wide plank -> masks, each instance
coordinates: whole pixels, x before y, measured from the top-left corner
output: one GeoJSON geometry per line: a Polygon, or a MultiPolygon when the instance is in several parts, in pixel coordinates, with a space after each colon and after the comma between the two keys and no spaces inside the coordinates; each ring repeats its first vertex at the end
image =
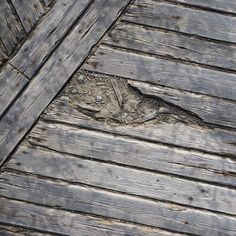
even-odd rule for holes
{"type": "Polygon", "coordinates": [[[12,60],[11,59],[11,64],[13,65],[26,75],[27,77],[32,78],[38,70],[48,58],[52,52],[61,41],[64,37],[69,31],[71,27],[80,17],[83,12],[90,4],[91,0],[79,0],[81,1],[73,0],[68,1],[66,0],[58,0],[49,12],[34,30],[33,35],[32,33],[12,60]]]}
{"type": "Polygon", "coordinates": [[[41,0],[12,0],[12,2],[17,13],[26,32],[29,33],[36,24],[40,18],[41,18],[44,13],[44,9],[40,1],[41,0]]]}
{"type": "Polygon", "coordinates": [[[66,123],[85,128],[107,132],[137,138],[144,140],[182,147],[184,148],[229,156],[236,157],[236,148],[235,144],[236,136],[236,132],[224,130],[219,128],[211,129],[205,127],[195,126],[191,126],[180,123],[170,124],[170,123],[148,124],[133,126],[125,126],[106,123],[98,121],[84,115],[72,107],[71,103],[65,98],[61,97],[52,104],[46,112],[44,119],[49,121],[66,123]]]}
{"type": "Polygon", "coordinates": [[[205,68],[199,66],[189,65],[164,59],[143,55],[131,52],[123,51],[105,46],[100,46],[96,51],[89,59],[83,67],[85,69],[96,72],[119,76],[121,77],[148,82],[173,88],[178,89],[224,98],[234,100],[236,100],[236,75],[228,73],[205,68]]]}
{"type": "MultiPolygon", "coordinates": [[[[57,178],[76,183],[81,183],[134,195],[165,201],[187,205],[214,211],[230,214],[236,216],[236,190],[202,183],[191,180],[182,179],[178,177],[169,176],[157,173],[148,172],[145,170],[138,170],[131,167],[123,167],[111,164],[82,159],[68,155],[51,152],[32,149],[22,147],[14,156],[14,158],[8,163],[7,168],[18,170],[46,177],[57,178]]],[[[55,140],[61,146],[67,145],[66,139],[60,142],[55,140]]],[[[127,149],[127,152],[131,152],[132,150],[127,149]]],[[[133,159],[134,164],[137,159],[133,159]]]]}
{"type": "Polygon", "coordinates": [[[208,97],[208,96],[191,93],[169,88],[156,85],[150,85],[150,84],[137,81],[131,81],[130,79],[129,83],[131,86],[137,89],[143,94],[160,98],[164,100],[169,103],[173,104],[182,108],[183,109],[195,114],[201,118],[205,122],[225,126],[229,127],[236,128],[236,119],[235,121],[236,113],[236,101],[228,101],[218,98],[208,97]]]}
{"type": "Polygon", "coordinates": [[[0,166],[18,143],[24,136],[50,102],[76,70],[83,62],[91,50],[96,44],[107,30],[118,17],[129,2],[130,0],[121,1],[117,0],[101,0],[93,2],[89,8],[71,32],[54,52],[31,82],[27,88],[6,114],[0,122],[0,166]]]}
{"type": "MultiPolygon", "coordinates": [[[[57,151],[104,161],[131,166],[178,175],[223,185],[228,185],[236,187],[236,162],[232,159],[203,153],[190,150],[186,150],[157,144],[150,143],[134,139],[81,129],[76,127],[70,127],[60,124],[47,124],[43,122],[39,122],[29,135],[29,140],[32,145],[44,147],[57,151]]],[[[16,152],[6,167],[25,168],[28,163],[18,167],[17,160],[25,162],[24,155],[36,155],[28,150],[26,154],[21,147],[21,150],[16,152]]]]}
{"type": "Polygon", "coordinates": [[[19,20],[13,11],[13,10],[7,1],[6,0],[4,1],[0,1],[0,7],[1,11],[0,18],[0,39],[5,47],[7,51],[8,56],[10,56],[12,52],[15,48],[18,43],[25,37],[25,32],[19,20]]]}
{"type": "MultiPolygon", "coordinates": [[[[6,222],[9,224],[18,225],[24,227],[29,227],[38,230],[50,232],[54,233],[57,235],[73,235],[106,236],[125,236],[130,235],[141,236],[145,235],[150,236],[181,236],[179,234],[153,228],[136,224],[124,223],[107,218],[100,218],[88,215],[76,213],[72,213],[67,211],[53,209],[32,204],[8,199],[0,198],[1,209],[0,210],[0,222],[6,222]]],[[[35,236],[39,234],[37,234],[30,232],[30,234],[22,234],[25,235],[31,235],[35,236]]],[[[49,235],[44,232],[43,235],[49,235]]]]}
{"type": "MultiPolygon", "coordinates": [[[[229,235],[234,236],[236,233],[236,218],[222,214],[218,214],[163,202],[149,200],[117,193],[76,185],[71,185],[64,182],[52,181],[45,179],[39,179],[28,175],[18,175],[6,172],[1,174],[0,179],[1,195],[7,197],[18,200],[22,200],[33,203],[41,204],[49,206],[59,206],[63,209],[78,211],[127,221],[160,228],[172,230],[176,232],[189,233],[197,235],[229,235]]],[[[63,215],[62,220],[66,218],[63,215]]]]}
{"type": "Polygon", "coordinates": [[[165,29],[208,38],[232,43],[236,43],[236,30],[234,26],[236,25],[236,18],[229,16],[213,12],[209,12],[190,8],[161,1],[149,0],[136,0],[129,8],[127,12],[122,19],[130,22],[142,24],[165,29]]]}
{"type": "Polygon", "coordinates": [[[169,31],[165,31],[157,29],[152,28],[142,27],[139,25],[133,25],[126,22],[122,22],[124,23],[117,24],[115,28],[101,41],[105,44],[125,48],[131,50],[137,50],[141,52],[149,53],[161,56],[178,59],[215,67],[232,70],[236,70],[236,47],[231,45],[227,45],[214,42],[206,41],[202,39],[195,38],[169,31]]]}
{"type": "Polygon", "coordinates": [[[18,71],[9,64],[6,64],[2,69],[0,73],[0,118],[4,112],[8,107],[21,91],[24,88],[28,81],[28,79],[18,71]]]}

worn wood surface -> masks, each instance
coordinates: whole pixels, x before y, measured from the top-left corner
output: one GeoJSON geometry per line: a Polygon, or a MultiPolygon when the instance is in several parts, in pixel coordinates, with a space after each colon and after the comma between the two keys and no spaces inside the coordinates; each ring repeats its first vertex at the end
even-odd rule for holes
{"type": "Polygon", "coordinates": [[[236,43],[236,32],[235,28],[236,20],[234,17],[223,15],[217,13],[204,11],[181,6],[176,7],[176,5],[170,3],[151,0],[136,0],[129,8],[128,12],[124,15],[123,19],[127,21],[151,26],[180,32],[192,35],[195,35],[213,39],[232,43],[236,43]],[[143,8],[144,10],[139,10],[143,8]]]}
{"type": "Polygon", "coordinates": [[[6,109],[17,96],[28,82],[28,79],[18,71],[9,64],[8,64],[4,67],[3,67],[0,73],[0,118],[6,109]]]}
{"type": "Polygon", "coordinates": [[[120,50],[107,47],[108,46],[101,46],[90,58],[83,67],[88,70],[113,75],[120,76],[126,78],[148,82],[178,89],[224,98],[236,100],[236,75],[204,68],[197,66],[184,64],[163,59],[120,50]]]}
{"type": "Polygon", "coordinates": [[[44,13],[44,9],[40,1],[41,0],[12,0],[12,2],[17,13],[26,32],[27,33],[29,33],[44,13]]]}
{"type": "Polygon", "coordinates": [[[25,32],[19,20],[13,11],[13,10],[7,1],[0,1],[0,7],[1,11],[0,18],[0,39],[5,47],[7,51],[8,56],[10,55],[15,48],[18,43],[25,37],[25,32]]]}
{"type": "MultiPolygon", "coordinates": [[[[124,224],[124,223],[107,218],[100,218],[88,215],[76,213],[73,213],[66,211],[54,209],[26,203],[8,199],[0,198],[1,207],[0,212],[0,222],[7,222],[8,224],[19,225],[23,227],[27,227],[30,226],[34,229],[44,231],[43,235],[48,235],[44,232],[51,232],[57,235],[78,235],[101,236],[106,236],[115,235],[119,236],[134,235],[141,236],[145,235],[150,236],[179,236],[181,234],[170,233],[170,232],[136,224],[136,225],[128,223],[124,224]]],[[[25,235],[39,235],[37,234],[22,234],[25,235]]]]}
{"type": "Polygon", "coordinates": [[[52,4],[54,0],[41,0],[41,1],[45,7],[48,7],[52,4]]]}
{"type": "Polygon", "coordinates": [[[88,5],[92,1],[88,0],[80,0],[82,1],[73,0],[69,1],[65,0],[58,0],[49,12],[40,23],[21,48],[15,57],[10,61],[13,65],[30,78],[32,78],[38,70],[48,58],[52,52],[68,32],[70,28],[79,18],[88,5]]]}
{"type": "Polygon", "coordinates": [[[4,64],[8,59],[7,51],[5,46],[3,44],[0,38],[0,68],[1,68],[3,64],[4,66],[4,64]]]}
{"type": "MultiPolygon", "coordinates": [[[[204,40],[180,34],[174,32],[157,29],[142,27],[139,25],[134,25],[124,22],[119,24],[104,38],[103,43],[111,45],[147,53],[155,54],[155,55],[178,59],[185,61],[188,61],[204,65],[217,67],[232,70],[236,70],[236,47],[231,45],[227,45],[219,43],[204,40]]],[[[225,74],[226,78],[228,76],[225,74]]]]}
{"type": "Polygon", "coordinates": [[[235,157],[236,151],[236,146],[234,145],[236,137],[236,132],[226,130],[217,128],[213,129],[209,129],[205,127],[195,126],[191,126],[183,124],[162,123],[153,125],[126,126],[112,125],[94,120],[74,109],[67,99],[62,98],[58,99],[57,103],[51,105],[44,117],[47,120],[67,123],[89,129],[100,130],[106,132],[118,134],[155,142],[163,143],[201,151],[235,157]]]}
{"type": "Polygon", "coordinates": [[[35,178],[27,175],[19,175],[11,173],[3,173],[0,177],[0,184],[2,196],[18,199],[23,199],[30,202],[52,206],[58,205],[63,209],[78,211],[129,221],[155,227],[199,235],[235,235],[236,231],[236,218],[230,216],[208,212],[173,204],[149,200],[106,191],[89,187],[68,184],[68,183],[35,178]]]}

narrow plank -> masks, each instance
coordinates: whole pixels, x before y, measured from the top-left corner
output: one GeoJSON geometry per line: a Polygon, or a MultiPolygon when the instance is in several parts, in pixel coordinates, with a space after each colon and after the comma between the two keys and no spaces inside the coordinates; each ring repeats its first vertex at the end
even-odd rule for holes
{"type": "Polygon", "coordinates": [[[9,64],[6,64],[6,66],[2,68],[1,72],[0,73],[0,116],[2,115],[7,108],[17,96],[23,88],[24,88],[28,81],[29,80],[18,71],[9,64]]]}
{"type": "Polygon", "coordinates": [[[0,38],[0,68],[1,68],[3,64],[4,66],[4,64],[8,59],[7,51],[0,38]]]}
{"type": "MultiPolygon", "coordinates": [[[[190,150],[184,150],[177,148],[169,147],[158,144],[154,144],[146,142],[114,135],[91,131],[86,130],[59,124],[47,124],[39,122],[29,135],[29,140],[31,144],[48,148],[59,152],[63,152],[75,155],[121,164],[178,175],[219,184],[228,185],[236,187],[236,162],[228,158],[224,158],[219,156],[206,154],[190,150]],[[66,140],[66,145],[62,142],[66,140]]],[[[30,163],[25,163],[27,159],[25,156],[29,155],[36,156],[35,152],[22,148],[13,155],[11,160],[6,166],[10,168],[26,168],[30,163]],[[18,163],[24,163],[19,167],[18,163]]]]}
{"type": "MultiPolygon", "coordinates": [[[[67,155],[64,155],[47,151],[40,151],[35,149],[21,148],[7,166],[9,168],[52,178],[57,178],[77,183],[81,183],[129,194],[165,201],[169,201],[174,203],[187,205],[228,214],[236,215],[236,190],[197,182],[193,180],[187,180],[176,177],[155,173],[151,173],[143,170],[139,170],[129,167],[122,167],[115,165],[88,160],[85,160],[67,155]]],[[[59,144],[62,146],[68,144],[65,138],[59,144]]],[[[126,152],[132,152],[129,148],[126,152]]],[[[137,160],[133,158],[133,163],[137,160]]]]}
{"type": "Polygon", "coordinates": [[[41,18],[44,13],[44,9],[40,1],[41,0],[12,0],[12,2],[17,13],[26,32],[29,33],[36,24],[40,18],[41,18]]]}
{"type": "Polygon", "coordinates": [[[129,2],[129,0],[122,1],[116,0],[110,1],[100,0],[94,2],[79,21],[71,33],[67,36],[63,42],[54,52],[42,68],[19,98],[9,110],[0,122],[0,151],[0,165],[1,165],[14,148],[27,132],[50,102],[76,70],[83,62],[88,55],[90,51],[120,14],[129,2]]]}
{"type": "Polygon", "coordinates": [[[0,7],[1,11],[0,18],[0,39],[5,46],[8,56],[10,56],[10,55],[15,48],[18,43],[24,38],[25,34],[25,32],[17,17],[16,17],[7,1],[0,1],[0,7]]]}
{"type": "Polygon", "coordinates": [[[199,66],[190,65],[175,62],[163,59],[120,50],[118,49],[113,49],[106,46],[101,46],[91,57],[86,63],[83,68],[88,70],[131,79],[143,81],[174,88],[218,97],[229,99],[236,100],[236,75],[219,71],[203,68],[199,66]]]}
{"type": "Polygon", "coordinates": [[[127,21],[151,26],[180,32],[209,38],[233,43],[236,43],[236,31],[234,25],[236,25],[236,19],[230,16],[223,15],[218,13],[210,12],[203,11],[181,6],[177,6],[170,3],[163,2],[151,0],[136,0],[129,8],[123,19],[127,21]]]}
{"type": "Polygon", "coordinates": [[[65,0],[58,0],[49,12],[40,23],[26,41],[21,48],[14,58],[11,60],[11,64],[13,65],[26,75],[27,77],[32,78],[34,75],[47,59],[52,52],[63,38],[68,32],[70,28],[79,18],[83,12],[87,7],[92,0],[80,0],[82,1],[73,0],[69,1],[65,0]]]}
{"type": "Polygon", "coordinates": [[[31,176],[23,175],[17,175],[13,173],[2,173],[0,179],[1,195],[19,200],[22,199],[32,203],[43,204],[49,206],[59,206],[64,209],[78,211],[138,223],[145,225],[167,229],[185,233],[189,233],[199,235],[230,235],[234,236],[236,232],[236,218],[230,216],[208,212],[167,203],[142,199],[137,197],[129,196],[123,194],[113,193],[88,187],[79,186],[57,181],[56,182],[43,179],[38,179],[31,176]]]}
{"type": "MultiPolygon", "coordinates": [[[[37,230],[52,232],[58,235],[78,235],[101,236],[123,236],[132,235],[141,236],[145,235],[150,236],[181,236],[179,234],[171,233],[167,231],[161,230],[154,228],[126,223],[121,223],[121,222],[105,218],[100,218],[88,215],[82,214],[77,214],[65,211],[48,208],[31,204],[8,199],[0,198],[1,207],[0,212],[0,222],[4,222],[25,227],[29,226],[37,230]]],[[[44,236],[49,234],[43,233],[44,236]]],[[[32,235],[39,235],[37,234],[29,234],[32,235]]]]}
{"type": "Polygon", "coordinates": [[[115,125],[97,121],[87,116],[83,115],[72,107],[68,100],[62,97],[63,98],[57,99],[58,103],[51,105],[44,116],[44,120],[62,122],[85,128],[107,132],[137,138],[144,140],[178,146],[184,148],[198,150],[206,152],[236,157],[236,148],[235,144],[236,136],[236,132],[224,130],[219,128],[209,129],[205,127],[195,126],[189,126],[181,123],[171,124],[167,123],[153,124],[146,124],[135,126],[127,126],[115,125]]]}
{"type": "Polygon", "coordinates": [[[144,94],[160,98],[164,100],[169,103],[173,104],[182,108],[188,111],[198,115],[203,121],[214,124],[236,128],[236,119],[235,121],[236,113],[236,102],[232,102],[216,98],[208,97],[208,96],[189,93],[174,89],[164,87],[155,85],[152,85],[145,83],[137,81],[129,81],[129,84],[140,91],[144,94]]]}
{"type": "Polygon", "coordinates": [[[103,43],[114,46],[122,47],[125,48],[163,56],[167,56],[172,58],[184,60],[221,68],[231,70],[236,68],[236,47],[208,41],[175,33],[175,32],[166,31],[133,25],[126,22],[118,24],[104,39],[103,43]]]}

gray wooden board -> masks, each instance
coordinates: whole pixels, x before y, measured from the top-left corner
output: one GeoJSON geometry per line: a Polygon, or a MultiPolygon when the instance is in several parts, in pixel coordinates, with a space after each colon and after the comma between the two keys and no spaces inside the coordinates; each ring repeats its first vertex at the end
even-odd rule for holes
{"type": "Polygon", "coordinates": [[[110,48],[106,46],[100,46],[96,52],[92,55],[83,67],[83,68],[91,71],[114,75],[126,78],[143,81],[183,90],[229,99],[236,100],[236,75],[219,71],[203,68],[199,66],[190,65],[145,55],[141,55],[136,53],[124,51],[117,49],[110,48]]]}
{"type": "MultiPolygon", "coordinates": [[[[177,234],[155,228],[127,223],[123,223],[107,218],[100,218],[88,215],[69,212],[55,209],[22,202],[17,201],[8,199],[0,198],[0,203],[2,207],[0,209],[0,222],[6,222],[7,224],[11,224],[18,225],[24,227],[30,227],[34,229],[39,230],[51,232],[60,235],[107,236],[125,236],[130,235],[141,236],[145,235],[150,236],[181,236],[177,234]]],[[[27,236],[30,235],[39,235],[37,234],[22,234],[27,236]]],[[[45,232],[43,235],[47,235],[45,232]]]]}
{"type": "Polygon", "coordinates": [[[11,0],[17,13],[26,32],[29,33],[44,13],[44,9],[40,1],[41,0],[11,0]]]}
{"type": "Polygon", "coordinates": [[[205,122],[229,127],[236,128],[236,101],[227,101],[222,99],[209,97],[204,95],[195,94],[187,92],[180,91],[175,89],[164,87],[156,85],[150,85],[150,84],[137,81],[131,81],[130,79],[129,83],[131,86],[139,90],[143,94],[160,98],[164,100],[169,103],[173,104],[182,108],[199,116],[205,122]]]}
{"type": "Polygon", "coordinates": [[[5,47],[2,42],[0,38],[0,69],[1,67],[8,58],[7,52],[5,47]]]}
{"type": "Polygon", "coordinates": [[[71,32],[54,52],[31,82],[29,85],[6,114],[0,122],[0,163],[3,163],[4,161],[31,127],[43,111],[75,71],[82,63],[89,53],[92,48],[99,40],[111,25],[118,17],[129,2],[129,0],[125,1],[113,0],[101,0],[93,2],[89,8],[71,32]]]}
{"type": "Polygon", "coordinates": [[[207,9],[209,8],[210,9],[221,11],[228,13],[236,13],[236,2],[233,0],[223,0],[225,1],[219,0],[213,0],[215,1],[209,0],[175,0],[171,0],[178,3],[183,3],[188,4],[191,6],[203,7],[207,9]]]}
{"type": "Polygon", "coordinates": [[[50,106],[43,119],[53,121],[62,122],[86,128],[91,129],[128,136],[144,140],[177,146],[189,149],[193,149],[211,153],[226,155],[236,157],[236,148],[235,144],[236,136],[236,132],[224,130],[217,128],[213,129],[197,126],[190,126],[180,123],[173,124],[167,123],[162,123],[153,125],[149,124],[143,125],[133,126],[111,125],[107,123],[100,122],[81,114],[79,111],[75,110],[69,102],[63,98],[59,98],[60,102],[55,105],[50,106]]]}
{"type": "Polygon", "coordinates": [[[17,96],[27,83],[28,82],[27,78],[18,71],[8,64],[6,64],[2,69],[0,73],[0,116],[2,115],[7,108],[17,96]]]}
{"type": "Polygon", "coordinates": [[[12,10],[11,7],[6,0],[2,0],[4,1],[0,1],[0,7],[1,11],[0,18],[0,39],[4,45],[7,51],[8,56],[10,56],[10,55],[15,48],[18,43],[22,40],[25,35],[25,32],[19,20],[15,14],[12,10]]]}
{"type": "Polygon", "coordinates": [[[236,31],[235,27],[236,23],[236,18],[228,16],[213,12],[208,12],[185,7],[178,5],[174,5],[170,3],[157,1],[153,0],[136,0],[129,8],[127,12],[122,18],[127,21],[151,26],[176,31],[193,35],[201,36],[213,39],[230,42],[232,43],[236,43],[236,31]]]}
{"type": "Polygon", "coordinates": [[[79,0],[81,1],[73,0],[69,1],[65,0],[58,0],[49,12],[43,19],[26,41],[16,55],[11,61],[12,66],[13,65],[26,75],[27,77],[32,78],[38,70],[48,58],[52,52],[67,33],[71,26],[77,21],[81,14],[87,7],[92,0],[79,0]]]}
{"type": "MultiPolygon", "coordinates": [[[[32,145],[41,146],[57,151],[104,161],[127,165],[155,171],[159,171],[163,172],[210,182],[217,184],[230,185],[236,188],[236,161],[226,158],[214,155],[204,154],[199,152],[170,147],[158,144],[154,144],[146,142],[114,135],[80,129],[75,127],[68,127],[64,125],[57,124],[55,125],[42,123],[38,123],[36,127],[29,133],[29,140],[32,145]]],[[[10,168],[21,169],[27,168],[31,163],[25,163],[28,155],[36,156],[35,152],[28,150],[26,154],[22,148],[13,155],[11,160],[6,166],[10,168]],[[19,167],[18,163],[23,163],[19,167]]]]}
{"type": "MultiPolygon", "coordinates": [[[[218,43],[206,41],[202,39],[191,37],[173,32],[160,30],[152,28],[142,27],[138,25],[133,25],[125,22],[123,23],[117,24],[115,28],[106,36],[102,42],[109,45],[121,47],[133,50],[137,50],[143,52],[150,53],[154,54],[198,63],[203,64],[210,66],[214,66],[225,69],[236,70],[236,47],[231,45],[226,45],[218,43]]],[[[198,69],[196,66],[196,70],[198,69]]]]}
{"type": "Polygon", "coordinates": [[[45,7],[51,6],[49,5],[52,4],[53,0],[41,0],[41,1],[45,7]]]}
{"type": "MultiPolygon", "coordinates": [[[[157,173],[151,173],[144,170],[138,170],[131,167],[123,167],[111,164],[98,162],[89,160],[84,160],[77,157],[46,151],[41,151],[34,149],[20,148],[14,159],[9,163],[7,167],[33,174],[54,178],[58,178],[76,183],[81,183],[129,194],[165,201],[169,201],[174,203],[186,205],[229,214],[236,216],[236,190],[197,182],[193,180],[187,180],[177,177],[169,176],[157,173]]],[[[67,145],[67,139],[63,140],[54,140],[61,146],[67,145]]],[[[133,159],[134,164],[137,159],[133,159]]],[[[127,152],[132,151],[128,149],[127,152]]]]}
{"type": "MultiPolygon", "coordinates": [[[[5,172],[1,174],[0,179],[1,195],[10,198],[50,206],[59,206],[64,209],[78,211],[108,217],[119,219],[150,226],[158,227],[171,230],[198,235],[229,235],[234,236],[236,233],[236,218],[222,214],[218,214],[163,202],[149,200],[117,193],[77,185],[73,185],[63,182],[40,179],[27,175],[20,175],[5,172]]],[[[62,221],[66,217],[61,217],[62,221]]]]}

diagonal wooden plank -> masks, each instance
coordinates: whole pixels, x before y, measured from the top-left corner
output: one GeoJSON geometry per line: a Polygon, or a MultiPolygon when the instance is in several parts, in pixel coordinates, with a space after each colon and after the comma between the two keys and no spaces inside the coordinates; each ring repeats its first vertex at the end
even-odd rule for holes
{"type": "Polygon", "coordinates": [[[39,72],[19,98],[9,110],[0,122],[0,151],[0,163],[2,164],[13,149],[24,136],[46,107],[74,72],[82,63],[89,53],[92,48],[99,40],[121,13],[129,2],[129,0],[124,1],[114,0],[101,0],[93,2],[88,9],[71,32],[65,39],[61,45],[57,48],[39,72]]]}
{"type": "Polygon", "coordinates": [[[44,9],[40,1],[41,0],[11,0],[17,13],[26,32],[29,33],[31,30],[42,16],[44,13],[44,9]]]}
{"type": "Polygon", "coordinates": [[[8,64],[4,67],[3,67],[1,72],[0,73],[0,118],[4,112],[7,108],[17,96],[20,92],[25,86],[28,82],[28,79],[23,75],[9,64],[8,64]]]}
{"type": "Polygon", "coordinates": [[[29,37],[16,55],[11,61],[12,66],[13,65],[26,75],[27,77],[32,78],[33,76],[47,59],[52,52],[58,44],[68,32],[70,28],[78,19],[86,8],[90,4],[91,0],[79,0],[81,1],[73,0],[68,1],[66,0],[58,0],[49,12],[43,19],[34,31],[29,37]]]}

